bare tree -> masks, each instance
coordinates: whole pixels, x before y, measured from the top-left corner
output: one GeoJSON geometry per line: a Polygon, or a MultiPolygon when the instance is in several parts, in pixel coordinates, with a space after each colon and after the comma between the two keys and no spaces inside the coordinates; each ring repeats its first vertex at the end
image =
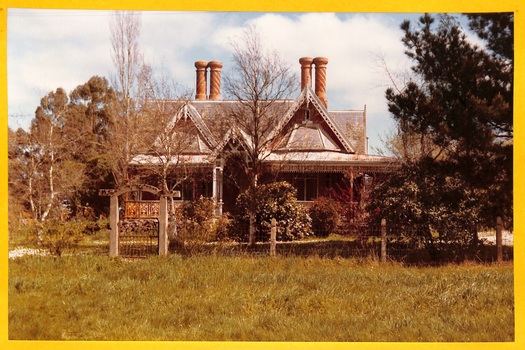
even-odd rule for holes
{"type": "MultiPolygon", "coordinates": [[[[275,137],[272,133],[279,119],[283,116],[289,105],[282,102],[291,98],[296,80],[295,75],[291,73],[291,69],[275,51],[269,51],[262,46],[260,35],[255,26],[249,26],[244,31],[242,36],[232,41],[234,71],[225,78],[225,90],[228,97],[236,101],[227,112],[232,121],[240,140],[244,139],[244,144],[245,153],[244,157],[232,156],[231,159],[235,159],[239,168],[243,169],[248,181],[248,188],[251,195],[255,196],[259,178],[263,171],[263,161],[269,154],[269,147],[275,141],[275,137]]],[[[252,246],[255,242],[255,208],[250,208],[250,231],[249,240],[252,246]]]]}
{"type": "MultiPolygon", "coordinates": [[[[373,147],[375,154],[391,156],[406,162],[413,162],[424,156],[435,158],[439,158],[444,150],[431,141],[431,139],[427,133],[416,132],[405,122],[400,121],[393,129],[387,131],[384,135],[380,135],[380,139],[383,147],[373,147]]],[[[413,71],[406,68],[398,69],[394,69],[388,65],[385,55],[382,53],[376,55],[376,62],[379,70],[385,77],[387,81],[387,87],[391,88],[399,94],[403,94],[408,84],[415,81],[421,82],[421,78],[415,75],[413,71]]]]}
{"type": "Polygon", "coordinates": [[[168,178],[175,168],[182,168],[185,160],[183,154],[191,148],[196,135],[191,132],[195,130],[188,120],[185,112],[189,94],[181,91],[180,87],[164,71],[156,75],[149,65],[144,64],[138,76],[138,91],[137,102],[139,106],[142,121],[144,125],[142,137],[139,137],[142,153],[148,156],[141,158],[145,166],[149,168],[150,172],[158,176],[160,185],[165,193],[171,192],[177,184],[168,184],[168,178]]]}
{"type": "Polygon", "coordinates": [[[119,95],[120,106],[113,114],[111,139],[108,150],[113,160],[113,173],[117,186],[123,186],[129,182],[129,163],[137,147],[138,137],[141,133],[141,123],[134,99],[136,91],[137,75],[143,64],[143,59],[140,47],[140,37],[141,21],[140,14],[136,12],[125,12],[115,11],[112,16],[110,22],[112,57],[116,70],[116,74],[113,78],[113,84],[119,95]]]}

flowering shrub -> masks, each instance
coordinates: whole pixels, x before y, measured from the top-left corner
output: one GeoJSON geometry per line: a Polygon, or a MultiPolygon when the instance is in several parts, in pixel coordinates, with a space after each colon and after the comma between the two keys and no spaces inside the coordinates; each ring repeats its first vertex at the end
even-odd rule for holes
{"type": "Polygon", "coordinates": [[[277,222],[277,240],[282,241],[288,241],[302,238],[311,234],[311,219],[306,208],[297,203],[296,196],[296,189],[290,184],[286,182],[277,182],[257,186],[255,196],[251,196],[248,190],[240,194],[237,200],[237,211],[234,218],[236,231],[233,238],[245,241],[248,239],[249,218],[250,208],[254,208],[256,223],[260,231],[258,236],[263,240],[268,240],[270,236],[271,220],[273,217],[277,222]],[[250,198],[254,198],[253,202],[250,198]]]}

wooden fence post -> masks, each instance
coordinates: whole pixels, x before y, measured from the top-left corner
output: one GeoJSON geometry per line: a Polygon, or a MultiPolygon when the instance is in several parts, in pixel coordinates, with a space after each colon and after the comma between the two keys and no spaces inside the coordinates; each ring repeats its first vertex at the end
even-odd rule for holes
{"type": "Polygon", "coordinates": [[[272,218],[271,221],[271,228],[270,247],[270,256],[275,256],[276,254],[276,234],[277,228],[276,219],[272,218]]]}
{"type": "Polygon", "coordinates": [[[167,197],[165,195],[161,195],[159,203],[159,218],[158,216],[159,225],[158,251],[158,255],[168,255],[168,235],[167,231],[168,225],[167,197]]]}
{"type": "Polygon", "coordinates": [[[115,257],[119,255],[119,234],[118,230],[119,214],[119,201],[117,195],[112,195],[110,198],[110,225],[111,231],[110,230],[109,257],[115,257]]]}
{"type": "Polygon", "coordinates": [[[501,217],[497,217],[496,230],[496,236],[497,256],[497,262],[500,263],[503,261],[502,242],[502,230],[503,226],[501,217]]]}
{"type": "Polygon", "coordinates": [[[382,219],[381,222],[381,262],[386,262],[387,256],[386,236],[386,219],[382,219]]]}

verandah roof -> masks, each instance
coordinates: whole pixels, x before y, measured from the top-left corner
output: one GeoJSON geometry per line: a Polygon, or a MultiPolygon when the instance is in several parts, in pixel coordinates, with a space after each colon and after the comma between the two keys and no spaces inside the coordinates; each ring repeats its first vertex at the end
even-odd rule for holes
{"type": "Polygon", "coordinates": [[[295,172],[299,173],[306,172],[343,172],[349,169],[353,169],[360,172],[392,172],[399,168],[399,164],[394,158],[372,155],[354,154],[350,154],[338,152],[326,152],[294,152],[272,153],[265,158],[265,162],[273,169],[283,172],[295,172]]]}

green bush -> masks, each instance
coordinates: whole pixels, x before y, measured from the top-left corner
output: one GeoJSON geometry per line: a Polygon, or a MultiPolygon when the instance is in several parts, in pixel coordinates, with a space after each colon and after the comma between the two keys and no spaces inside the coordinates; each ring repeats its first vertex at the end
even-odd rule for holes
{"type": "Polygon", "coordinates": [[[232,238],[244,241],[248,241],[250,207],[255,208],[256,224],[260,231],[259,236],[262,240],[268,240],[270,235],[271,219],[274,218],[277,222],[277,240],[282,241],[289,241],[305,237],[311,235],[311,219],[306,208],[297,203],[296,196],[296,189],[290,184],[286,182],[277,182],[257,186],[255,196],[252,197],[248,190],[240,194],[237,200],[237,211],[235,214],[235,226],[237,230],[232,238]]]}
{"type": "Polygon", "coordinates": [[[392,174],[384,181],[379,183],[374,189],[371,202],[369,206],[372,221],[377,224],[382,219],[386,219],[388,225],[393,225],[411,227],[407,232],[407,237],[422,243],[426,248],[433,259],[439,260],[444,253],[440,250],[455,245],[463,249],[468,249],[478,244],[477,233],[478,226],[484,225],[482,212],[486,197],[482,190],[474,188],[464,181],[455,171],[455,167],[444,162],[437,162],[431,159],[422,159],[418,163],[406,164],[397,172],[392,174]]]}
{"type": "Polygon", "coordinates": [[[215,217],[215,209],[214,200],[210,198],[201,197],[197,200],[185,203],[176,210],[176,218],[175,222],[176,228],[176,234],[171,243],[177,249],[183,249],[187,251],[195,251],[201,248],[204,244],[226,239],[231,224],[231,220],[226,214],[219,217],[215,217]]]}
{"type": "Polygon", "coordinates": [[[83,238],[83,234],[86,229],[86,222],[70,221],[66,221],[64,222],[56,220],[49,220],[41,227],[41,244],[53,255],[60,257],[67,250],[74,251],[78,246],[80,242],[83,238]]]}
{"type": "Polygon", "coordinates": [[[312,226],[314,234],[319,237],[325,237],[332,233],[334,233],[340,221],[340,204],[332,199],[324,197],[320,197],[314,201],[313,205],[310,207],[309,214],[312,220],[312,226]]]}

